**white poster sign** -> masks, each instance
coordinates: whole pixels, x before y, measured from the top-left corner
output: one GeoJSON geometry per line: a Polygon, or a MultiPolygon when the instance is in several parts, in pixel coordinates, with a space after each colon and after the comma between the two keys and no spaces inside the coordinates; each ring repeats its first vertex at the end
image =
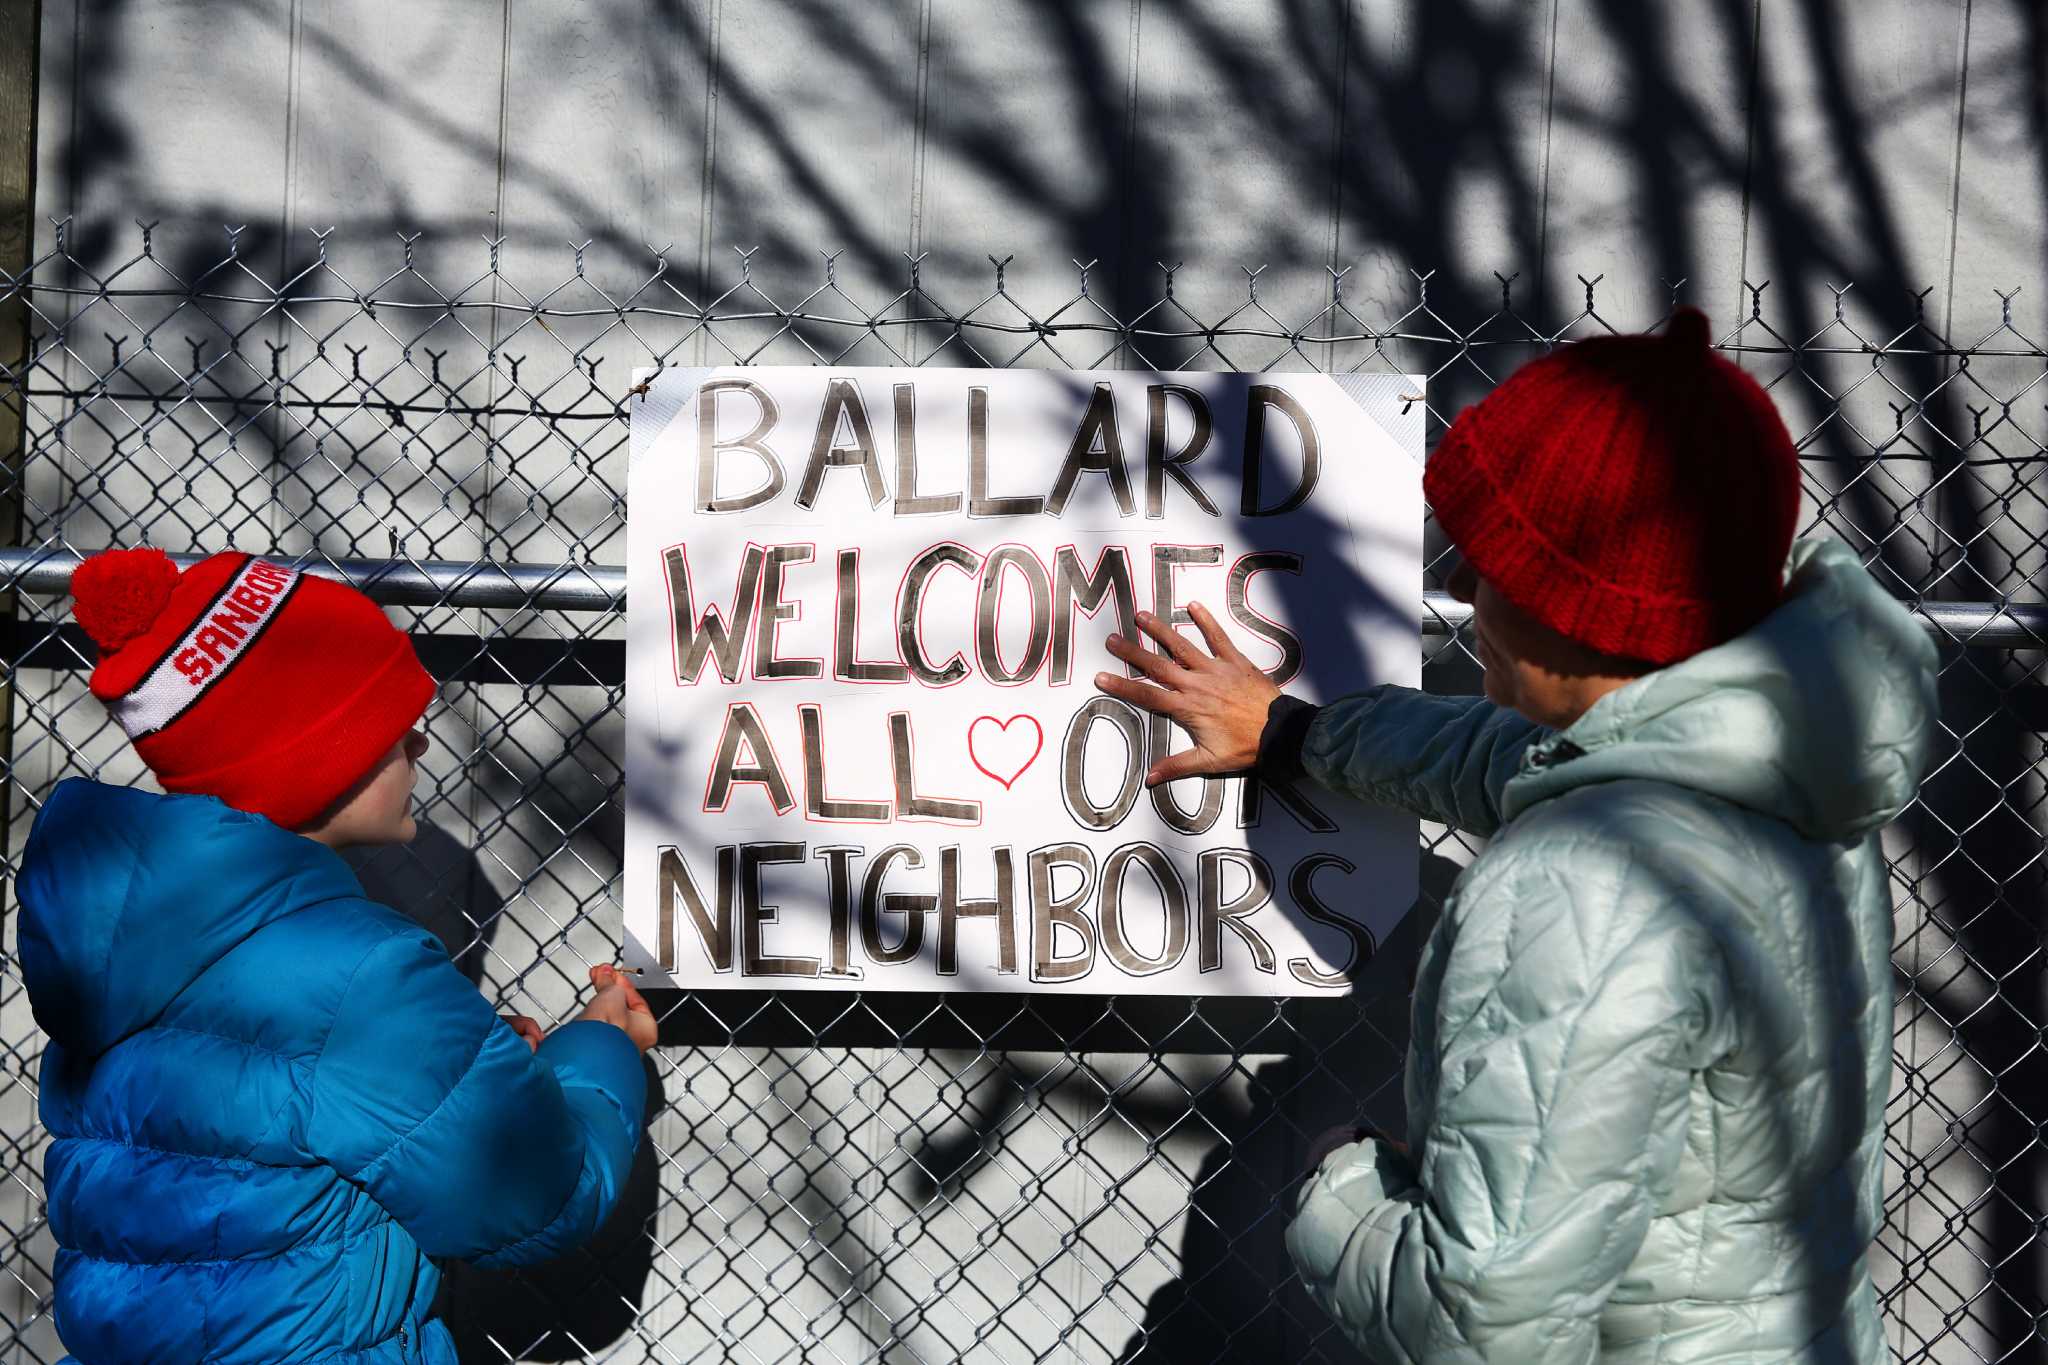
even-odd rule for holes
{"type": "Polygon", "coordinates": [[[1307,782],[1279,788],[1242,774],[1143,787],[1147,766],[1187,736],[1095,687],[1098,672],[1130,673],[1104,643],[1147,610],[1195,635],[1186,607],[1199,601],[1288,693],[1317,701],[1380,683],[1417,684],[1421,577],[1421,382],[1413,377],[813,368],[662,370],[632,401],[627,642],[625,910],[628,961],[653,986],[1246,995],[1337,995],[1415,898],[1416,821],[1345,800],[1307,782]]]}

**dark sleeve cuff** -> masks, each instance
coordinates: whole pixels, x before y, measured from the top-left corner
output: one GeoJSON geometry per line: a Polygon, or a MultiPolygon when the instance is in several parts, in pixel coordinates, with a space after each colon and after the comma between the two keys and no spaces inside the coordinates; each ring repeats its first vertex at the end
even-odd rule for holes
{"type": "Polygon", "coordinates": [[[1266,782],[1290,783],[1305,776],[1302,755],[1308,732],[1321,710],[1316,705],[1282,694],[1271,703],[1261,736],[1255,770],[1266,782]]]}

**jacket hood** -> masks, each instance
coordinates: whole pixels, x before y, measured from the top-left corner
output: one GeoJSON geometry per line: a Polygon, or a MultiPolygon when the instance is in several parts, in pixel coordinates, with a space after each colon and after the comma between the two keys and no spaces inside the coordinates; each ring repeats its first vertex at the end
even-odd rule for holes
{"type": "Polygon", "coordinates": [[[1833,842],[1858,838],[1894,818],[1910,803],[1928,766],[1936,713],[1936,648],[1914,617],[1874,581],[1847,545],[1815,538],[1794,545],[1782,604],[1753,631],[1637,680],[1603,698],[1573,725],[1531,746],[1504,794],[1504,814],[1510,819],[1537,802],[1589,783],[1644,778],[1684,786],[1784,820],[1809,838],[1833,842]]]}
{"type": "Polygon", "coordinates": [[[207,796],[166,796],[73,778],[54,789],[30,830],[17,885],[21,916],[18,953],[37,1022],[54,1041],[81,1055],[94,1056],[151,1024],[205,970],[264,924],[321,901],[362,894],[356,878],[339,856],[323,846],[207,796]]]}

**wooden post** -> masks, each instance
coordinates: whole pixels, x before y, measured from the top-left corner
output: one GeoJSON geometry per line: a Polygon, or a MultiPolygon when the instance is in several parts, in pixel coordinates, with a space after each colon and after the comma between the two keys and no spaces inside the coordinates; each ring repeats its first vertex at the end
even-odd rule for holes
{"type": "MultiPolygon", "coordinates": [[[[40,0],[0,0],[0,270],[13,277],[24,277],[34,256],[35,238],[36,135],[40,54],[40,0]]],[[[25,295],[19,292],[0,299],[0,371],[13,379],[0,379],[0,541],[18,547],[23,535],[23,481],[26,457],[27,367],[30,350],[30,316],[25,295]]],[[[14,675],[11,667],[0,673],[0,856],[10,874],[3,880],[12,886],[13,770],[14,675]]],[[[11,626],[17,609],[16,593],[0,590],[0,613],[11,626]]]]}

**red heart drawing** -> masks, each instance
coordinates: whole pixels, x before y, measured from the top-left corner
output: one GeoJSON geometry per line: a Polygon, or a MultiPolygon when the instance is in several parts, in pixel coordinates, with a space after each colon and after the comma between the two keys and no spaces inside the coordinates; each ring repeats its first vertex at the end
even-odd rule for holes
{"type": "Polygon", "coordinates": [[[1043,733],[1039,722],[1030,715],[1020,714],[1003,721],[988,715],[979,716],[969,725],[968,740],[970,758],[976,768],[1008,789],[1038,757],[1043,748],[1043,733]],[[1013,737],[1010,728],[1021,723],[1028,727],[1029,752],[1025,752],[1026,734],[1021,728],[1013,737]],[[984,739],[977,741],[977,735],[984,722],[993,728],[984,739]]]}

